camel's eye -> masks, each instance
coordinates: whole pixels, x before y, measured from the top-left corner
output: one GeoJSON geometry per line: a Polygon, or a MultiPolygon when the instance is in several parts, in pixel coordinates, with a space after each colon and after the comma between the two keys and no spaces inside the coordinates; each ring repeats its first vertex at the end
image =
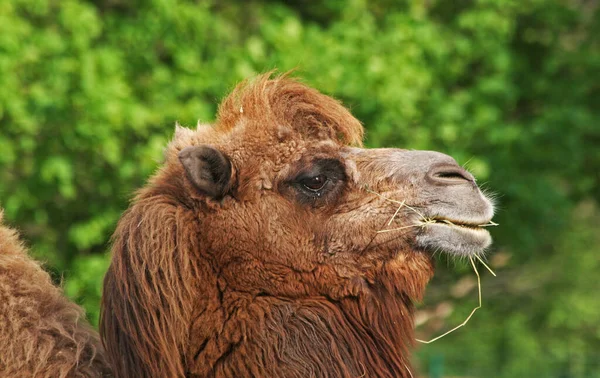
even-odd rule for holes
{"type": "Polygon", "coordinates": [[[303,178],[300,182],[305,188],[311,191],[317,192],[321,190],[325,185],[326,184],[328,179],[326,175],[322,174],[313,177],[303,178]]]}
{"type": "Polygon", "coordinates": [[[340,194],[344,187],[343,183],[347,180],[343,164],[339,160],[330,158],[323,158],[314,160],[302,164],[299,170],[288,183],[295,189],[296,195],[296,200],[301,203],[313,206],[318,206],[331,203],[340,194]]]}

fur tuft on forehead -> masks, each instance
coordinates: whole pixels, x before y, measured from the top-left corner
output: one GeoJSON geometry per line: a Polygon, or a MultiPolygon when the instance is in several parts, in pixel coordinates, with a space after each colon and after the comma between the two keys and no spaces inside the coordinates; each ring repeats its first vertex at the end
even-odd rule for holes
{"type": "Polygon", "coordinates": [[[220,131],[226,132],[234,128],[244,120],[247,127],[268,129],[262,132],[269,132],[269,128],[274,132],[283,127],[290,128],[304,136],[321,140],[327,138],[348,145],[362,146],[363,128],[361,124],[340,102],[313,89],[285,75],[275,76],[271,72],[257,77],[252,81],[246,81],[237,86],[233,91],[221,104],[219,108],[216,129],[220,131]]]}

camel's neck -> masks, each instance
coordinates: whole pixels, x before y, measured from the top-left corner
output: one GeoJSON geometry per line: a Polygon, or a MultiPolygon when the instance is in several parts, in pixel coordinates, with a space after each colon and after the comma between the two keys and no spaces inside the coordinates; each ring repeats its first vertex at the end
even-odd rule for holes
{"type": "Polygon", "coordinates": [[[373,295],[368,297],[348,298],[333,302],[324,298],[287,301],[270,297],[258,297],[244,304],[245,310],[238,312],[228,320],[220,335],[202,343],[195,354],[192,370],[195,374],[219,377],[234,376],[296,377],[321,376],[344,377],[411,377],[408,351],[413,339],[412,305],[407,297],[400,295],[379,296],[373,295]]]}

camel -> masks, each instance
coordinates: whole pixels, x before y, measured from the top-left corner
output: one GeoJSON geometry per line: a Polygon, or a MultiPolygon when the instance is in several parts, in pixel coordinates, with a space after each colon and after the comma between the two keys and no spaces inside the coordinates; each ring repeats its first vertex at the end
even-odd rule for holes
{"type": "Polygon", "coordinates": [[[438,152],[395,149],[363,149],[363,127],[341,103],[287,76],[265,75],[239,85],[220,105],[215,125],[199,125],[194,129],[176,126],[175,136],[165,149],[164,163],[135,198],[119,222],[112,241],[112,260],[104,281],[100,323],[101,347],[95,333],[82,322],[80,309],[65,300],[36,263],[29,261],[12,232],[4,228],[0,248],[0,295],[9,299],[16,295],[8,285],[15,281],[26,288],[23,295],[32,305],[20,308],[18,304],[0,305],[0,339],[11,352],[0,357],[0,372],[28,371],[29,376],[200,377],[413,377],[409,353],[415,343],[413,317],[414,303],[420,300],[434,271],[432,254],[438,250],[459,257],[481,255],[491,243],[490,235],[483,226],[493,218],[493,204],[479,189],[473,176],[448,156],[438,152]],[[48,318],[55,329],[52,347],[45,347],[41,336],[48,318]],[[51,312],[39,304],[44,301],[59,309],[51,312]],[[19,264],[5,264],[6,259],[19,259],[19,264]]]}
{"type": "Polygon", "coordinates": [[[59,288],[54,286],[49,275],[39,264],[28,257],[23,243],[19,241],[16,231],[2,225],[2,214],[0,210],[0,377],[97,377],[110,376],[111,372],[97,333],[85,321],[84,312],[81,308],[67,299],[59,288]]]}

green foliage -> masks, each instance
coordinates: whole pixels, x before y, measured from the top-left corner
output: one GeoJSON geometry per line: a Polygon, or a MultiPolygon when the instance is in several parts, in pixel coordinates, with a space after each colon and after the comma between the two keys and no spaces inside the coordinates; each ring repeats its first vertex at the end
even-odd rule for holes
{"type": "MultiPolygon", "coordinates": [[[[499,278],[484,277],[484,306],[464,329],[422,349],[419,355],[423,370],[442,354],[449,373],[499,377],[554,376],[599,376],[600,329],[595,321],[600,315],[595,276],[599,269],[597,231],[600,194],[600,87],[600,12],[594,2],[555,0],[366,1],[282,2],[271,0],[235,1],[14,0],[0,2],[0,201],[8,219],[18,225],[32,245],[34,256],[48,263],[57,278],[64,277],[67,294],[86,306],[93,320],[97,319],[101,282],[107,259],[109,237],[129,198],[155,168],[176,121],[189,125],[213,120],[217,103],[238,81],[264,71],[298,69],[297,75],[313,86],[342,100],[366,126],[368,146],[392,146],[440,150],[454,156],[499,196],[498,228],[493,230],[498,253],[511,259],[498,270],[499,278]]],[[[448,270],[441,266],[431,289],[433,301],[451,300],[458,309],[441,324],[447,327],[462,320],[472,304],[443,294],[459,277],[470,274],[468,269],[448,270]]]]}

